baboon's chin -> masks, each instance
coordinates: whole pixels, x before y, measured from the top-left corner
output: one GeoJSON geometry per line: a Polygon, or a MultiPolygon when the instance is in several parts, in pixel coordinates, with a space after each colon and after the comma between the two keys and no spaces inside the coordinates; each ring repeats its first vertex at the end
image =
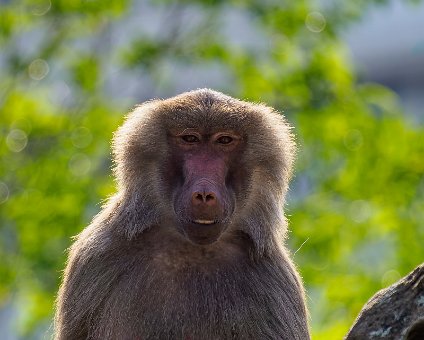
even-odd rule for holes
{"type": "Polygon", "coordinates": [[[208,245],[213,243],[217,241],[222,233],[225,229],[225,225],[219,222],[207,223],[202,223],[205,221],[193,221],[184,224],[183,228],[185,236],[193,243],[199,245],[208,245]]]}

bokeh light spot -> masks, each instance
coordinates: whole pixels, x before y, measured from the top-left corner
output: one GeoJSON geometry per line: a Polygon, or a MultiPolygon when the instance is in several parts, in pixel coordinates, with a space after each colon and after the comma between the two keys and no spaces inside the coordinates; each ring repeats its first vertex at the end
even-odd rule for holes
{"type": "Polygon", "coordinates": [[[6,143],[10,151],[15,152],[19,152],[23,150],[26,146],[28,141],[27,134],[23,131],[19,129],[12,129],[7,136],[6,141],[6,143]]]}
{"type": "Polygon", "coordinates": [[[53,84],[52,85],[51,90],[48,95],[49,101],[55,105],[62,105],[67,100],[71,93],[71,89],[67,83],[63,81],[60,81],[53,84]]]}
{"type": "Polygon", "coordinates": [[[91,161],[88,156],[82,153],[78,153],[78,154],[73,155],[68,164],[70,172],[76,177],[80,177],[84,176],[88,174],[91,168],[91,161]]]}
{"type": "Polygon", "coordinates": [[[399,272],[395,270],[389,270],[383,274],[381,281],[382,287],[386,287],[389,286],[397,281],[401,278],[401,276],[399,272]]]}
{"type": "Polygon", "coordinates": [[[51,1],[49,0],[37,0],[39,1],[34,1],[31,5],[31,12],[33,15],[40,16],[45,15],[51,8],[51,1]]]}
{"type": "Polygon", "coordinates": [[[91,144],[92,139],[92,135],[89,129],[85,127],[78,127],[72,132],[71,139],[74,146],[78,148],[84,148],[91,144]]]}
{"type": "Polygon", "coordinates": [[[9,197],[9,191],[8,187],[4,182],[0,182],[0,204],[1,204],[7,201],[9,197]]]}
{"type": "Polygon", "coordinates": [[[324,30],[326,25],[326,20],[324,16],[319,12],[312,12],[307,15],[307,16],[305,20],[305,24],[308,30],[312,31],[310,32],[318,33],[324,30]]]}
{"type": "Polygon", "coordinates": [[[42,79],[48,74],[49,70],[49,66],[47,62],[45,60],[41,59],[37,59],[33,61],[29,64],[28,71],[30,77],[35,80],[40,80],[42,79]]]}
{"type": "Polygon", "coordinates": [[[358,200],[354,201],[350,204],[349,213],[351,220],[357,223],[362,223],[366,221],[370,218],[372,214],[372,210],[370,204],[366,201],[361,200],[358,200]]]}

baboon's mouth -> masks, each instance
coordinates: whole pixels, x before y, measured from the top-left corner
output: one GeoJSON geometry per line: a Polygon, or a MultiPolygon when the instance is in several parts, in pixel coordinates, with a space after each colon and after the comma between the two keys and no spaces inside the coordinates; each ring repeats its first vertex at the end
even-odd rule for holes
{"type": "Polygon", "coordinates": [[[189,222],[182,225],[183,233],[190,241],[196,244],[201,245],[206,245],[214,243],[219,237],[225,228],[225,225],[219,220],[209,219],[198,218],[187,221],[189,222]]]}
{"type": "Polygon", "coordinates": [[[218,221],[216,220],[197,219],[196,219],[192,221],[192,223],[204,225],[210,225],[218,223],[218,221]]]}

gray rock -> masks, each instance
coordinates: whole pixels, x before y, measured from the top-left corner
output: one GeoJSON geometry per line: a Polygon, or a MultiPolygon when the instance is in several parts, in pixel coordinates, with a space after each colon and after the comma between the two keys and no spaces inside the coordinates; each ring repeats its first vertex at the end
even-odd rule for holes
{"type": "Polygon", "coordinates": [[[406,276],[391,286],[376,293],[364,306],[354,324],[344,340],[388,339],[405,340],[424,340],[424,263],[423,263],[406,276]]]}

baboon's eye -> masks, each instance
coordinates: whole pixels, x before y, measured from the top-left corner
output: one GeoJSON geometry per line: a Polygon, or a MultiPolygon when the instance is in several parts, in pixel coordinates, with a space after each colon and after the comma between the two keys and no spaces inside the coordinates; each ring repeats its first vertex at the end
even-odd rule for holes
{"type": "Polygon", "coordinates": [[[225,136],[222,136],[217,139],[217,143],[222,144],[230,144],[233,140],[233,138],[229,136],[223,135],[225,136]]]}
{"type": "Polygon", "coordinates": [[[200,141],[198,137],[194,135],[184,135],[180,137],[186,142],[189,143],[196,143],[200,141]]]}

